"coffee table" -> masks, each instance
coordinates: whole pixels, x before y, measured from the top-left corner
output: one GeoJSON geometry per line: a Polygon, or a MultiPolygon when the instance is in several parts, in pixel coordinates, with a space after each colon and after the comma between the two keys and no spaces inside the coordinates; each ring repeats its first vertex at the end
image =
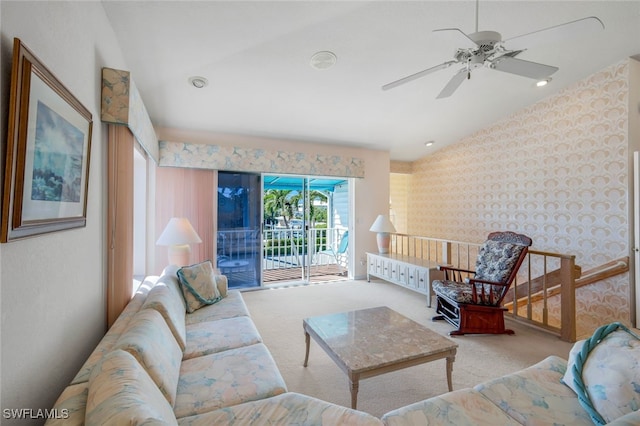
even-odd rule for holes
{"type": "Polygon", "coordinates": [[[346,374],[349,378],[351,397],[351,407],[355,409],[357,404],[357,396],[360,380],[436,360],[446,358],[446,372],[448,388],[452,392],[452,370],[458,345],[451,340],[436,333],[387,307],[377,307],[366,309],[307,318],[302,321],[305,334],[306,350],[304,366],[308,365],[310,338],[314,339],[346,374]]]}

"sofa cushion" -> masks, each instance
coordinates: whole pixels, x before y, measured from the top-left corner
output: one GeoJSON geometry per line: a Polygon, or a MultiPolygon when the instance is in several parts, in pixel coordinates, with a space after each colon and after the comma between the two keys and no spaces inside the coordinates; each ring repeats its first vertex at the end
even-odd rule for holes
{"type": "Polygon", "coordinates": [[[204,306],[213,304],[221,300],[222,297],[218,289],[217,281],[220,275],[215,274],[211,261],[206,261],[197,264],[180,268],[177,273],[186,304],[187,312],[191,313],[204,306]]]}
{"type": "Polygon", "coordinates": [[[571,387],[579,397],[586,395],[590,401],[584,401],[586,411],[595,410],[594,421],[608,423],[626,414],[640,409],[640,337],[620,323],[614,323],[599,328],[590,339],[579,341],[572,348],[569,357],[567,371],[563,378],[564,383],[571,387]]]}
{"type": "Polygon", "coordinates": [[[120,350],[116,350],[107,354],[93,370],[90,378],[87,402],[86,425],[92,425],[155,424],[175,424],[176,420],[172,408],[153,381],[139,363],[128,353],[120,350]]]}
{"type": "Polygon", "coordinates": [[[607,423],[607,426],[636,426],[640,425],[640,410],[637,410],[620,417],[609,423],[607,423]]]}
{"type": "Polygon", "coordinates": [[[243,316],[243,317],[230,318],[215,321],[191,324],[186,327],[186,336],[187,344],[183,355],[183,359],[188,359],[236,348],[261,343],[262,339],[251,318],[243,316]]]}
{"type": "Polygon", "coordinates": [[[305,395],[290,392],[273,397],[232,406],[201,415],[188,417],[179,419],[179,426],[238,425],[259,424],[278,425],[299,425],[354,426],[383,425],[382,421],[364,412],[358,411],[330,403],[305,395]]]}
{"type": "Polygon", "coordinates": [[[185,324],[186,306],[180,289],[179,289],[177,277],[165,275],[161,277],[153,288],[150,290],[146,300],[141,309],[155,309],[162,315],[182,350],[184,350],[186,345],[186,335],[185,324]]]}
{"type": "Polygon", "coordinates": [[[509,375],[497,378],[478,385],[474,388],[516,420],[522,424],[592,425],[590,417],[580,404],[573,391],[562,383],[561,379],[566,370],[567,361],[555,356],[550,356],[534,365],[509,375]]]}
{"type": "Polygon", "coordinates": [[[241,293],[237,290],[228,291],[227,296],[217,303],[213,305],[205,306],[192,313],[187,313],[185,320],[187,325],[202,322],[206,322],[229,318],[244,316],[249,316],[249,312],[243,299],[241,293]]]}
{"type": "Polygon", "coordinates": [[[133,319],[127,329],[121,336],[114,346],[114,349],[121,349],[132,354],[147,372],[167,399],[170,405],[174,406],[182,356],[182,352],[180,348],[163,317],[155,309],[146,309],[140,311],[133,319]]]}
{"type": "Polygon", "coordinates": [[[408,426],[423,425],[456,426],[497,425],[512,426],[521,425],[480,393],[472,389],[461,389],[409,405],[386,413],[382,418],[383,423],[390,426],[408,426]]]}
{"type": "Polygon", "coordinates": [[[83,426],[85,422],[86,407],[89,386],[88,381],[83,383],[73,384],[67,387],[58,398],[53,407],[54,411],[57,415],[50,418],[44,424],[48,426],[83,426]]]}
{"type": "Polygon", "coordinates": [[[201,414],[221,408],[277,395],[286,392],[286,385],[271,355],[262,343],[186,360],[182,362],[174,411],[177,418],[201,414]]]}
{"type": "Polygon", "coordinates": [[[147,277],[137,290],[133,297],[129,302],[90,355],[70,384],[84,383],[88,381],[93,367],[104,355],[110,351],[122,332],[124,331],[135,314],[140,310],[146,299],[148,293],[155,283],[158,277],[155,276],[151,277],[147,277]]]}

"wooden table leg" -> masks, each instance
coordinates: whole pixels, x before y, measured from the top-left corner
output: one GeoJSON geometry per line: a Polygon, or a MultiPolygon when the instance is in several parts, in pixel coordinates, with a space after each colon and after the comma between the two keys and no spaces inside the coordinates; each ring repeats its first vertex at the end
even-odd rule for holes
{"type": "Polygon", "coordinates": [[[357,403],[357,396],[359,388],[359,375],[354,375],[349,378],[350,383],[351,403],[351,407],[352,409],[356,409],[357,403]]]}
{"type": "Polygon", "coordinates": [[[305,340],[306,350],[304,362],[303,366],[306,367],[307,367],[308,363],[309,352],[310,348],[310,335],[305,330],[305,340]]]}
{"type": "Polygon", "coordinates": [[[452,382],[452,374],[453,364],[455,360],[455,355],[446,358],[446,364],[447,378],[448,388],[450,392],[453,391],[452,382]]]}

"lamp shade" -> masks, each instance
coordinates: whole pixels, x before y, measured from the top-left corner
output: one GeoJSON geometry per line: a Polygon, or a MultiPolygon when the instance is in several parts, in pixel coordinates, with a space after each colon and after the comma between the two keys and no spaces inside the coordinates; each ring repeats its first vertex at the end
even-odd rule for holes
{"type": "Polygon", "coordinates": [[[197,243],[201,243],[202,241],[187,218],[179,218],[175,217],[171,218],[164,230],[158,239],[156,243],[158,245],[170,246],[175,245],[181,245],[197,243]]]}
{"type": "Polygon", "coordinates": [[[370,231],[374,232],[383,233],[395,233],[396,229],[387,216],[380,214],[370,228],[370,231]]]}

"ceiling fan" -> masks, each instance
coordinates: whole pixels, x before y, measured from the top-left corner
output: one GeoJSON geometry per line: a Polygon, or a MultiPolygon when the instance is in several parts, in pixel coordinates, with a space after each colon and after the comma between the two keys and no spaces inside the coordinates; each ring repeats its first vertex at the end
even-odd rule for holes
{"type": "Polygon", "coordinates": [[[484,66],[488,68],[539,80],[545,79],[557,71],[558,67],[537,63],[516,58],[515,57],[532,46],[550,42],[557,42],[563,39],[578,37],[605,28],[601,20],[594,16],[584,18],[503,40],[501,34],[495,31],[478,31],[478,0],[476,0],[476,19],[475,32],[468,34],[457,28],[447,28],[434,30],[435,33],[446,34],[454,38],[459,45],[454,54],[454,59],[405,77],[382,86],[382,90],[388,90],[417,79],[439,70],[447,68],[455,64],[463,65],[450,80],[438,95],[437,99],[449,97],[457,90],[464,80],[471,78],[471,71],[484,66]]]}

